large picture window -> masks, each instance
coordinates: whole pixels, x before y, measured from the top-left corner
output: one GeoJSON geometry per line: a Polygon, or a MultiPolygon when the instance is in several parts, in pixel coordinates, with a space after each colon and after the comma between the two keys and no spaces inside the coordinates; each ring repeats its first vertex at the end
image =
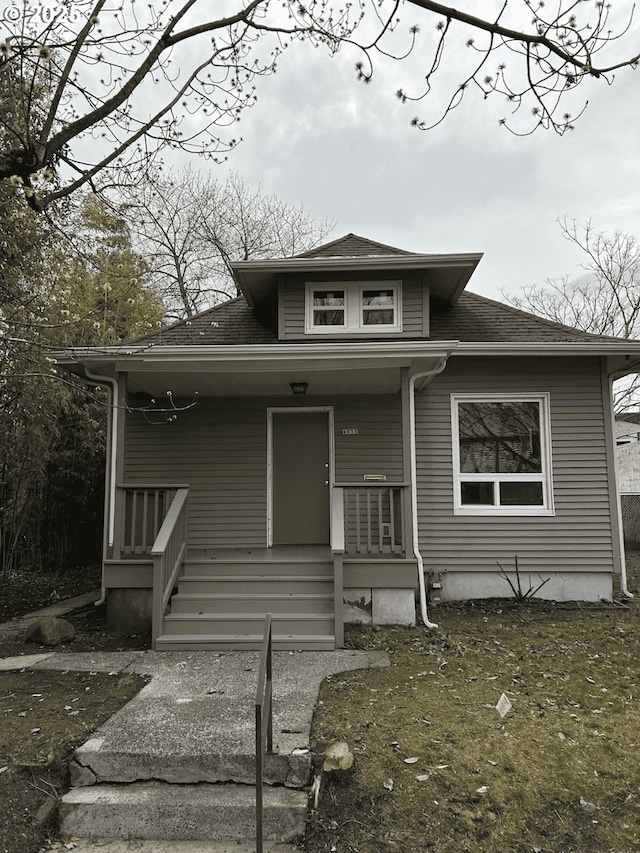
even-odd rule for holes
{"type": "Polygon", "coordinates": [[[489,514],[540,515],[553,513],[551,470],[549,407],[548,394],[511,397],[502,396],[456,395],[452,398],[454,484],[454,503],[456,512],[462,514],[489,514]]]}
{"type": "Polygon", "coordinates": [[[358,283],[306,284],[305,329],[306,333],[333,333],[343,331],[378,333],[401,330],[400,282],[360,282],[358,283]]]}

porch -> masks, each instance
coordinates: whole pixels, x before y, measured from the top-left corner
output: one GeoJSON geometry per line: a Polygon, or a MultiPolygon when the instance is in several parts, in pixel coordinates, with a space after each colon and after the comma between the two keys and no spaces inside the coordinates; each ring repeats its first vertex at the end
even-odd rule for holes
{"type": "Polygon", "coordinates": [[[333,485],[330,491],[331,542],[327,545],[299,545],[219,547],[194,547],[189,541],[188,511],[191,487],[183,485],[151,484],[125,484],[116,489],[114,542],[111,556],[104,561],[104,582],[110,607],[122,607],[127,597],[143,595],[150,615],[153,649],[259,649],[265,613],[272,613],[274,649],[328,650],[343,646],[344,621],[413,621],[413,596],[417,582],[415,557],[408,557],[404,506],[407,484],[351,483],[333,485]]]}

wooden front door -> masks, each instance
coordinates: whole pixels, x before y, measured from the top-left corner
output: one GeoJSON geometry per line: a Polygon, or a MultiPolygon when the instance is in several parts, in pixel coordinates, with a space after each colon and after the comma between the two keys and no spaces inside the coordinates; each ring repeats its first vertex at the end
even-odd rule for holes
{"type": "Polygon", "coordinates": [[[272,545],[329,545],[329,528],[330,463],[329,456],[329,412],[306,412],[301,409],[289,412],[274,412],[272,426],[272,545]]]}

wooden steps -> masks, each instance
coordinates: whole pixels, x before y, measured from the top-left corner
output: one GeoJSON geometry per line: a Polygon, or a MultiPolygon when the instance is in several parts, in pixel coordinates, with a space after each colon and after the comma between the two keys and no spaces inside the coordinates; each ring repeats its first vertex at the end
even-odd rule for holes
{"type": "Polygon", "coordinates": [[[184,570],[164,618],[162,634],[156,640],[155,648],[159,650],[260,649],[265,614],[272,613],[273,647],[278,650],[329,650],[335,648],[335,623],[333,563],[325,554],[320,560],[311,548],[308,554],[259,550],[255,553],[191,552],[186,560],[184,570]]]}

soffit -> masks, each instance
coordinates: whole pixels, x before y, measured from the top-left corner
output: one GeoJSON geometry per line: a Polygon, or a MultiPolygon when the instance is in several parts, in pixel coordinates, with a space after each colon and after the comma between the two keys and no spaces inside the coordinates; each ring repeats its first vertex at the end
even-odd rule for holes
{"type": "Polygon", "coordinates": [[[276,291],[278,276],[298,276],[312,273],[325,275],[329,278],[339,278],[341,274],[356,273],[365,278],[370,273],[383,273],[391,278],[403,278],[403,273],[412,272],[422,273],[432,295],[445,302],[455,303],[464,289],[481,258],[482,254],[448,255],[410,255],[399,255],[356,257],[333,257],[289,258],[277,260],[236,262],[231,264],[236,282],[251,306],[258,306],[267,301],[276,291]]]}

